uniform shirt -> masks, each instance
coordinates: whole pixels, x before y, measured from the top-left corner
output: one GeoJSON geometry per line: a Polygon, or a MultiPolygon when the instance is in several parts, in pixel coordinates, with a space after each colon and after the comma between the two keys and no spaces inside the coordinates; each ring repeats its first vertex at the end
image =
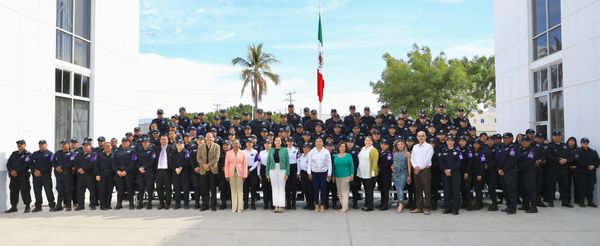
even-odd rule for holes
{"type": "Polygon", "coordinates": [[[63,169],[65,169],[63,173],[66,173],[67,169],[73,168],[76,155],[77,155],[76,152],[66,151],[65,151],[60,150],[55,153],[53,157],[52,164],[54,168],[60,167],[63,169]]]}
{"type": "Polygon", "coordinates": [[[186,116],[178,116],[178,125],[182,127],[184,129],[188,129],[188,128],[191,124],[191,120],[186,116]]]}
{"type": "Polygon", "coordinates": [[[327,149],[323,147],[319,152],[315,146],[309,153],[309,163],[307,172],[309,175],[313,172],[320,172],[318,173],[326,172],[329,177],[332,173],[332,167],[331,154],[327,149]]]}
{"type": "MultiPolygon", "coordinates": [[[[250,172],[258,168],[260,160],[259,161],[258,151],[254,149],[248,150],[249,149],[244,149],[243,151],[245,154],[247,159],[248,167],[248,168],[250,172]]],[[[259,168],[258,172],[260,170],[259,168]]]]}
{"type": "Polygon", "coordinates": [[[287,115],[288,121],[291,125],[296,126],[300,123],[301,123],[301,119],[300,115],[299,115],[295,113],[288,113],[287,115]]]}
{"type": "Polygon", "coordinates": [[[115,160],[113,168],[114,172],[121,171],[131,172],[135,170],[136,163],[137,159],[137,155],[135,151],[133,149],[129,148],[126,149],[121,146],[122,147],[119,147],[115,153],[115,160]]]}
{"type": "Polygon", "coordinates": [[[95,175],[112,176],[114,175],[113,171],[114,159],[114,155],[112,152],[107,155],[104,153],[99,154],[98,159],[94,168],[94,171],[95,175]]]}
{"type": "Polygon", "coordinates": [[[537,158],[535,148],[536,147],[530,146],[526,149],[522,147],[518,149],[520,150],[519,151],[517,155],[517,163],[519,172],[525,172],[534,170],[535,166],[535,162],[537,158]]]}
{"type": "Polygon", "coordinates": [[[576,171],[578,173],[593,175],[596,175],[596,171],[599,166],[600,162],[600,158],[596,150],[594,150],[590,148],[584,149],[585,148],[581,148],[576,152],[577,158],[576,157],[577,162],[577,166],[576,171]],[[595,167],[593,170],[589,170],[587,166],[592,165],[595,167]]]}
{"type": "Polygon", "coordinates": [[[430,144],[426,143],[420,144],[418,143],[413,146],[411,157],[411,164],[413,168],[419,167],[419,168],[423,169],[431,166],[431,160],[433,156],[434,152],[433,148],[430,144]]]}
{"type": "Polygon", "coordinates": [[[31,156],[30,165],[31,171],[33,172],[36,170],[38,170],[44,174],[49,173],[51,172],[53,156],[52,152],[48,150],[44,151],[39,151],[39,150],[34,152],[31,156]]]}
{"type": "Polygon", "coordinates": [[[155,151],[151,148],[145,149],[144,150],[143,147],[138,150],[137,154],[137,158],[136,167],[138,168],[142,167],[144,168],[146,172],[151,171],[153,171],[156,167],[155,165],[157,156],[155,151]]]}
{"type": "Polygon", "coordinates": [[[300,175],[301,170],[304,171],[308,171],[309,165],[309,160],[308,155],[302,154],[298,157],[297,163],[298,167],[297,171],[297,175],[300,175]]]}
{"type": "Polygon", "coordinates": [[[266,167],[268,156],[268,150],[261,150],[259,154],[259,158],[261,165],[266,167]]]}
{"type": "Polygon", "coordinates": [[[554,167],[558,167],[565,168],[568,166],[568,163],[563,164],[565,165],[560,165],[559,162],[560,158],[567,159],[567,162],[572,161],[572,158],[571,151],[569,151],[565,143],[559,143],[557,144],[553,142],[552,142],[547,145],[546,154],[546,159],[548,162],[548,164],[554,167]]]}
{"type": "Polygon", "coordinates": [[[6,164],[8,172],[15,171],[18,173],[23,173],[28,171],[29,169],[29,163],[31,158],[31,154],[28,150],[24,150],[20,153],[17,151],[12,152],[6,164]]]}
{"type": "Polygon", "coordinates": [[[168,124],[168,122],[166,118],[157,118],[153,119],[150,125],[151,125],[154,123],[156,123],[158,130],[161,134],[163,134],[167,133],[169,129],[168,124]]]}
{"type": "Polygon", "coordinates": [[[459,150],[455,148],[449,148],[445,147],[439,154],[440,160],[440,169],[443,171],[447,169],[451,170],[452,175],[453,174],[458,174],[459,173],[462,160],[462,155],[461,155],[459,150]]]}
{"type": "Polygon", "coordinates": [[[498,170],[502,170],[505,172],[515,170],[517,169],[517,153],[519,148],[516,144],[513,144],[509,145],[503,145],[498,153],[498,165],[497,163],[498,170]]]}
{"type": "Polygon", "coordinates": [[[289,162],[290,165],[297,164],[298,152],[298,148],[294,147],[289,148],[288,146],[288,150],[289,162]]]}
{"type": "Polygon", "coordinates": [[[92,151],[88,153],[83,153],[76,156],[75,164],[74,164],[76,169],[82,168],[86,173],[91,173],[95,164],[97,160],[97,153],[92,151]]]}

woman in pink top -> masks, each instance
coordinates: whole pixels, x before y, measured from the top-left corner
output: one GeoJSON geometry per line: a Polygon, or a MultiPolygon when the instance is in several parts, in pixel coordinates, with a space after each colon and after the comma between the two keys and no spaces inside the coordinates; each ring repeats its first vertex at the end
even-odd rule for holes
{"type": "Polygon", "coordinates": [[[239,140],[234,140],[232,144],[233,148],[226,153],[224,171],[225,178],[229,181],[230,185],[232,205],[232,212],[242,212],[244,204],[243,203],[243,184],[248,174],[248,167],[246,155],[240,149],[240,144],[239,140]]]}

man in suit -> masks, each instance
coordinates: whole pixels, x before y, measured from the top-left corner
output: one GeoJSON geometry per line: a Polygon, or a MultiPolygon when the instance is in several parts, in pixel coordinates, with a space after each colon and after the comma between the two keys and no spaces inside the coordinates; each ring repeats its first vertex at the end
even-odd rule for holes
{"type": "Polygon", "coordinates": [[[202,206],[201,211],[205,211],[209,209],[209,190],[210,192],[210,208],[212,211],[216,211],[217,198],[216,195],[216,187],[218,180],[218,175],[219,171],[218,166],[218,162],[220,158],[220,146],[215,142],[215,137],[212,133],[208,133],[205,138],[205,142],[198,146],[197,156],[196,156],[198,164],[198,172],[200,175],[200,182],[202,201],[202,206]]]}

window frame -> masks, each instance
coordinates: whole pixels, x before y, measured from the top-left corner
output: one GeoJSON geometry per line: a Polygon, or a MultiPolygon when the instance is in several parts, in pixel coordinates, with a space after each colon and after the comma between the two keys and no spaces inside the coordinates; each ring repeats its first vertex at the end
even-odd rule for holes
{"type": "Polygon", "coordinates": [[[536,68],[531,71],[531,77],[533,82],[530,84],[531,92],[532,111],[531,115],[533,124],[537,130],[537,126],[546,126],[547,132],[546,131],[547,136],[553,128],[552,123],[551,95],[558,92],[562,93],[563,107],[563,122],[562,124],[564,128],[564,103],[565,97],[564,90],[564,71],[558,74],[556,78],[563,82],[560,87],[552,88],[552,74],[552,67],[557,67],[562,66],[564,70],[564,65],[562,60],[557,60],[536,68]],[[548,82],[548,86],[547,90],[543,91],[535,92],[535,74],[545,69],[546,70],[548,82]],[[536,105],[538,98],[543,97],[547,97],[547,119],[544,121],[537,121],[537,109],[536,105]],[[563,77],[561,80],[560,77],[563,77]]]}
{"type": "MultiPolygon", "coordinates": [[[[532,36],[531,40],[533,48],[533,62],[558,52],[562,51],[562,44],[560,49],[553,52],[551,52],[550,47],[550,32],[554,31],[555,29],[560,28],[561,44],[562,42],[562,16],[559,23],[553,26],[550,26],[550,0],[545,0],[545,19],[546,29],[538,34],[536,34],[536,17],[535,13],[536,11],[536,7],[535,0],[530,0],[531,7],[530,11],[532,24],[531,25],[531,36],[532,36]],[[537,37],[538,38],[542,36],[546,36],[546,48],[547,50],[545,55],[539,57],[536,41],[537,37]]],[[[562,11],[561,6],[560,6],[559,7],[562,15],[562,11]]],[[[562,4],[562,0],[558,4],[561,5],[562,4]]]]}
{"type": "MultiPolygon", "coordinates": [[[[71,36],[70,40],[71,48],[71,54],[70,61],[65,61],[60,59],[56,57],[58,54],[58,48],[55,44],[56,51],[55,49],[55,59],[82,67],[90,69],[92,65],[92,60],[93,41],[92,43],[93,35],[93,12],[94,14],[93,7],[93,1],[95,0],[90,0],[90,17],[89,15],[90,21],[89,25],[90,37],[86,38],[77,34],[75,30],[75,19],[76,12],[75,14],[76,6],[76,0],[72,0],[71,19],[71,25],[72,31],[69,31],[60,27],[56,24],[55,26],[56,30],[62,32],[71,36]],[[85,42],[89,45],[88,60],[88,67],[75,64],[75,42],[76,38],[77,38],[85,42]]],[[[58,32],[54,35],[58,36],[58,32]]],[[[61,1],[57,0],[55,1],[61,1]]]]}

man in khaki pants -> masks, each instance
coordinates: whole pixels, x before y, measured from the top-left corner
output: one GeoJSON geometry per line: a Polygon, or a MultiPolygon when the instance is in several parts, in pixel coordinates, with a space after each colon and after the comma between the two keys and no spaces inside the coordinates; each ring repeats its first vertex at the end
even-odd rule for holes
{"type": "Polygon", "coordinates": [[[200,175],[199,183],[201,188],[200,192],[202,197],[202,204],[201,211],[205,211],[209,209],[209,190],[210,192],[210,208],[212,211],[216,211],[217,198],[216,187],[218,180],[218,163],[220,156],[220,146],[214,142],[215,136],[211,133],[207,133],[204,143],[198,146],[197,156],[196,156],[198,164],[198,172],[200,175]]]}

